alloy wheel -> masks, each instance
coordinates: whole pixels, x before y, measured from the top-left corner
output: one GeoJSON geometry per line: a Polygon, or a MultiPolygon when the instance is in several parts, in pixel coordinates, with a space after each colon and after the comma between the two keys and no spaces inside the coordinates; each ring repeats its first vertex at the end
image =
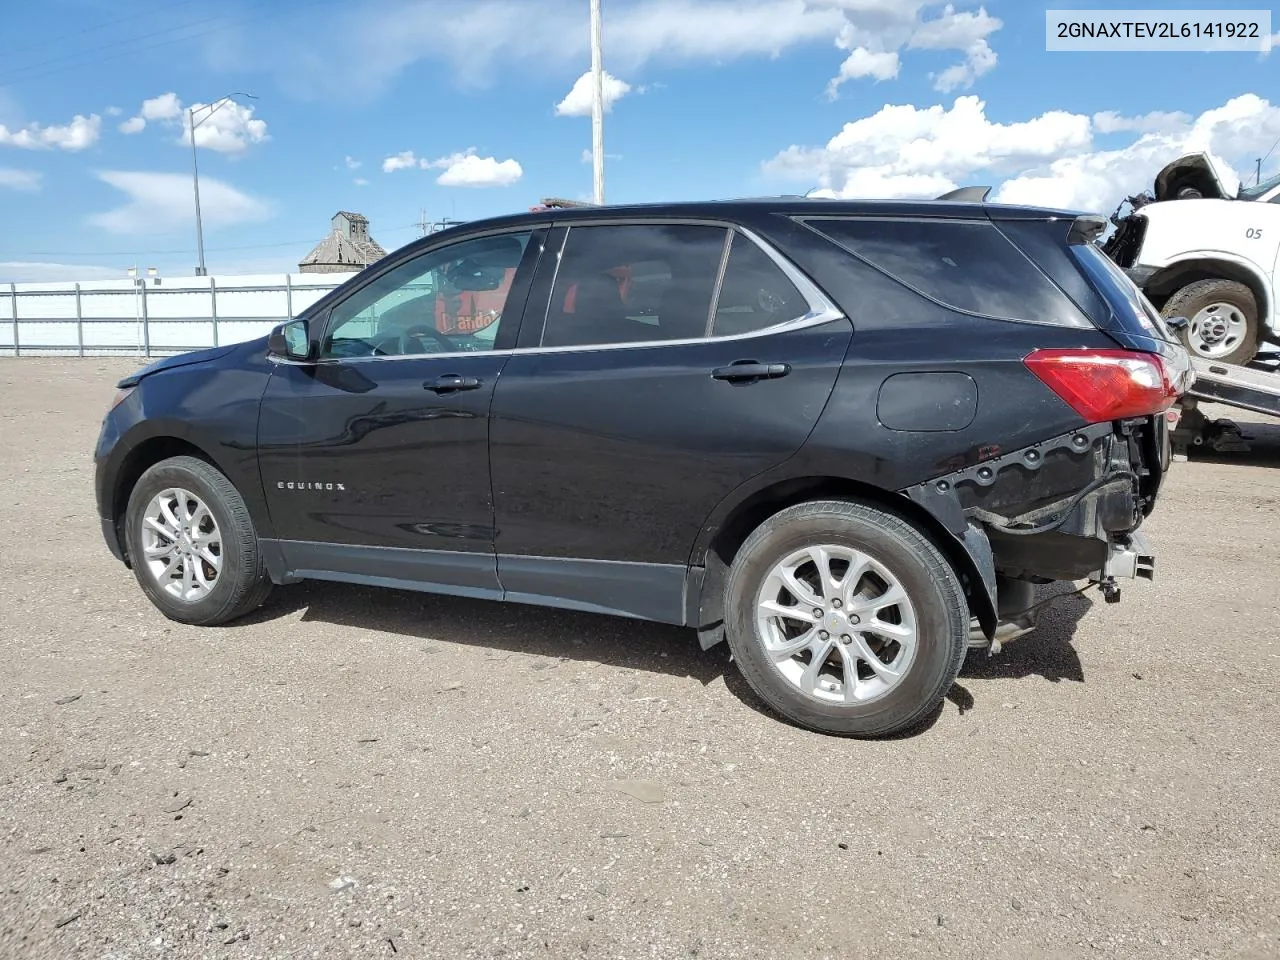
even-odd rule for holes
{"type": "Polygon", "coordinates": [[[222,570],[223,552],[221,533],[210,509],[200,498],[186,489],[174,487],[162,490],[153,497],[145,509],[142,520],[141,538],[146,568],[161,588],[176,599],[190,603],[201,601],[214,589],[222,570]]]}
{"type": "Polygon", "coordinates": [[[803,693],[823,702],[860,703],[878,698],[896,686],[909,669],[917,649],[917,622],[915,610],[900,581],[886,566],[865,553],[851,547],[828,544],[797,549],[773,566],[756,597],[756,626],[770,660],[785,679],[803,693]]]}

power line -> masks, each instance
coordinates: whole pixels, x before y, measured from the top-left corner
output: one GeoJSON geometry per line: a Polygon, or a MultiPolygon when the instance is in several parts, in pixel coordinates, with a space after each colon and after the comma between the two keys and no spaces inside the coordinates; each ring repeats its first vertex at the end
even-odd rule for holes
{"type": "MultiPolygon", "coordinates": [[[[139,41],[182,31],[192,27],[227,19],[224,15],[219,15],[190,23],[142,34],[95,47],[90,47],[70,53],[14,68],[14,76],[42,67],[80,58],[84,55],[111,49],[139,41]]],[[[137,52],[129,49],[128,53],[137,52]]]]}
{"type": "Polygon", "coordinates": [[[258,15],[237,19],[222,17],[209,18],[129,40],[119,41],[58,58],[16,69],[8,78],[0,77],[0,87],[11,86],[15,84],[34,80],[86,66],[90,66],[192,40],[197,40],[233,26],[242,25],[301,10],[338,0],[312,0],[292,7],[276,7],[258,15]],[[202,25],[220,19],[225,21],[219,25],[184,36],[179,36],[101,56],[64,64],[45,71],[23,75],[24,71],[63,60],[81,57],[85,54],[109,50],[138,40],[202,25]]]}
{"type": "MultiPolygon", "coordinates": [[[[144,10],[138,13],[99,22],[75,31],[63,34],[57,37],[0,52],[6,56],[31,50],[38,49],[59,43],[69,38],[91,33],[106,27],[110,27],[145,17],[155,16],[152,10],[144,10]]],[[[169,10],[196,2],[198,0],[171,0],[169,10]]]]}

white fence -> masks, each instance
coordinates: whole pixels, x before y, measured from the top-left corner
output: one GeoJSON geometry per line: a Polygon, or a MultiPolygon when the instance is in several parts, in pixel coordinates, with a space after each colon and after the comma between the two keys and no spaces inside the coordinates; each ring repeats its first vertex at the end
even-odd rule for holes
{"type": "Polygon", "coordinates": [[[0,284],[0,356],[37,355],[97,356],[118,354],[167,355],[265,336],[274,325],[291,318],[353,275],[345,274],[282,274],[209,277],[144,277],[80,282],[0,284]]]}

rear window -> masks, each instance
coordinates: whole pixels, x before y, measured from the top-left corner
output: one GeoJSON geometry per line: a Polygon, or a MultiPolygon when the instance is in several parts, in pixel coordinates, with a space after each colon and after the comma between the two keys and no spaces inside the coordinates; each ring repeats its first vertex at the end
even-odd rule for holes
{"type": "Polygon", "coordinates": [[[807,225],[915,291],[950,308],[989,318],[1078,327],[1092,326],[1073,302],[1021,251],[988,222],[913,219],[817,218],[806,220],[807,225]]]}
{"type": "Polygon", "coordinates": [[[1072,244],[1069,248],[1082,270],[1119,316],[1119,321],[1127,327],[1135,320],[1147,334],[1153,334],[1167,341],[1175,342],[1175,338],[1156,309],[1142,292],[1114,261],[1109,257],[1094,243],[1072,244]]]}

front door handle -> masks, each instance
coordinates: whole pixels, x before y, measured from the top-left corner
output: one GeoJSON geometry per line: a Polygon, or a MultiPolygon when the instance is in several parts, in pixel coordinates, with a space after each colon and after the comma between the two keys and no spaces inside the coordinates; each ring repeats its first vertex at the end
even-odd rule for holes
{"type": "Polygon", "coordinates": [[[475,377],[466,377],[455,374],[441,376],[432,381],[424,382],[424,388],[438,394],[442,394],[477,389],[482,385],[480,379],[475,377]]]}
{"type": "Polygon", "coordinates": [[[785,376],[791,371],[790,364],[780,363],[762,363],[744,360],[735,362],[727,366],[718,367],[712,371],[712,378],[719,380],[733,382],[747,382],[765,379],[777,379],[785,376]]]}

